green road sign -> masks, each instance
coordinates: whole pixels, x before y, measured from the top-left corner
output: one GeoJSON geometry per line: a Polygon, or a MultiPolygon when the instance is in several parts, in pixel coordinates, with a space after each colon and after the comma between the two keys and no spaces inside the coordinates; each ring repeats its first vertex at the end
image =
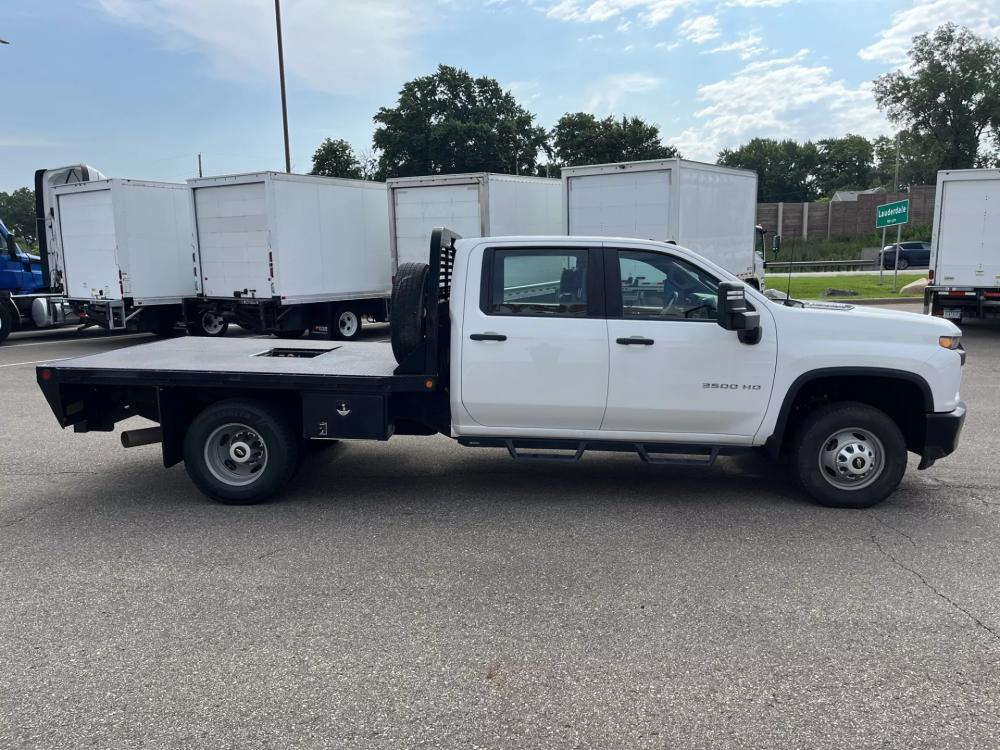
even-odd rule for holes
{"type": "Polygon", "coordinates": [[[909,200],[906,199],[895,202],[881,205],[876,208],[876,229],[899,225],[908,223],[909,209],[909,200]]]}

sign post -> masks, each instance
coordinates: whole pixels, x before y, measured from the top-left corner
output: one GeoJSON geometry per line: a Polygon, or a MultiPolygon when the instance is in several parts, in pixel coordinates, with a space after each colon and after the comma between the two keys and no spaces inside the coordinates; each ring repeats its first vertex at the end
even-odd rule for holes
{"type": "MultiPolygon", "coordinates": [[[[909,213],[909,198],[900,201],[884,204],[876,207],[876,222],[875,229],[883,229],[883,248],[885,239],[885,228],[893,226],[897,226],[897,238],[895,249],[893,287],[893,292],[896,292],[902,225],[908,223],[909,213]]],[[[882,257],[881,249],[879,254],[880,274],[880,282],[882,277],[882,257]]]]}

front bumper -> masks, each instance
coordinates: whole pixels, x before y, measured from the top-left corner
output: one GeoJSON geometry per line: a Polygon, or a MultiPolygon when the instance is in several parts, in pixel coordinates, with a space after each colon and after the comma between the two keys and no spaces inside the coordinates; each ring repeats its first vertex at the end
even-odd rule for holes
{"type": "Polygon", "coordinates": [[[925,436],[923,449],[921,453],[922,459],[918,468],[925,469],[933,465],[935,461],[952,453],[957,447],[966,416],[966,405],[961,400],[955,410],[951,412],[926,414],[925,436]]]}

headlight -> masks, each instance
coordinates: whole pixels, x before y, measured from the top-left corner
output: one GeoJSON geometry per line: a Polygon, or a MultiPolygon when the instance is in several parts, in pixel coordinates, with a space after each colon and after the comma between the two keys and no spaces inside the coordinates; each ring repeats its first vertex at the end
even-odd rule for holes
{"type": "Polygon", "coordinates": [[[955,350],[961,347],[961,337],[956,335],[957,336],[939,336],[939,345],[945,349],[955,350]]]}

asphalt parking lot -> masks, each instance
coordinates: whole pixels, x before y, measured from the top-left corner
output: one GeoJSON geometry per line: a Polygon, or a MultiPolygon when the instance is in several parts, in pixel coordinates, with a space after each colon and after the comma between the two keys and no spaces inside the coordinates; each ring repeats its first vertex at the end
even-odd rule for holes
{"type": "Polygon", "coordinates": [[[1000,325],[967,325],[963,395],[970,409],[959,452],[923,473],[914,460],[898,494],[870,511],[823,509],[802,498],[779,470],[747,459],[723,460],[712,469],[647,466],[626,455],[592,455],[575,465],[513,463],[501,452],[463,449],[444,438],[397,438],[387,444],[342,444],[309,458],[290,493],[276,503],[244,508],[215,505],[196,492],[181,466],[163,471],[157,445],[123,450],[116,434],[61,432],[33,381],[35,362],[148,343],[149,336],[111,337],[64,332],[14,336],[0,348],[0,665],[0,748],[582,747],[996,747],[1000,723],[1000,325]]]}

